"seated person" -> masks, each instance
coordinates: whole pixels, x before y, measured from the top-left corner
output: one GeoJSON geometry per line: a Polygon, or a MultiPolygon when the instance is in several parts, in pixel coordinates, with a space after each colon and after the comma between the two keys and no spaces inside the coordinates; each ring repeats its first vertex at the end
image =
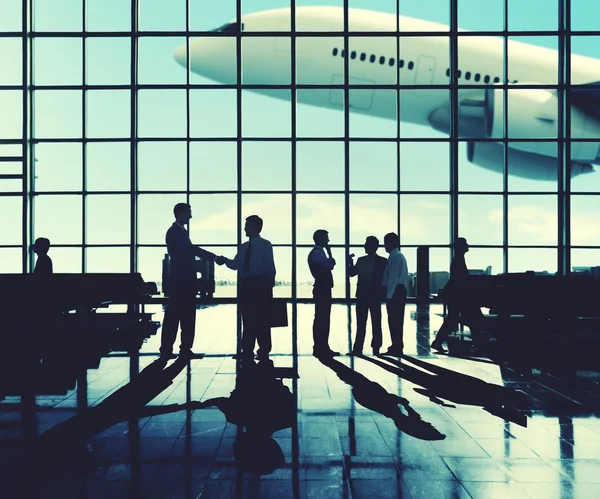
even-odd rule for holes
{"type": "Polygon", "coordinates": [[[41,237],[37,238],[33,246],[33,250],[37,255],[37,261],[34,270],[34,274],[42,276],[51,275],[53,274],[53,267],[51,258],[47,254],[49,250],[50,246],[50,241],[46,238],[41,237]]]}

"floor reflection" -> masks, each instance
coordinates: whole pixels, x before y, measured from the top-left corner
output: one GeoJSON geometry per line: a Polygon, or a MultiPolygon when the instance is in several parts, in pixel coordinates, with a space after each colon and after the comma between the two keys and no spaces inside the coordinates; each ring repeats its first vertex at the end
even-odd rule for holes
{"type": "MultiPolygon", "coordinates": [[[[406,356],[399,359],[383,356],[339,357],[321,362],[309,355],[312,306],[298,306],[298,379],[294,374],[295,361],[286,351],[292,330],[274,330],[273,364],[242,365],[231,357],[236,345],[230,306],[198,310],[199,333],[195,351],[207,354],[202,358],[161,360],[151,351],[158,335],[151,335],[140,349],[83,362],[72,349],[61,353],[60,361],[41,367],[24,352],[5,361],[0,396],[0,453],[3,497],[249,498],[396,497],[522,497],[559,498],[600,497],[600,418],[600,376],[589,370],[536,368],[430,354],[429,343],[441,321],[436,307],[407,307],[405,332],[406,356]]],[[[354,309],[335,305],[331,347],[347,352],[354,309]]]]}

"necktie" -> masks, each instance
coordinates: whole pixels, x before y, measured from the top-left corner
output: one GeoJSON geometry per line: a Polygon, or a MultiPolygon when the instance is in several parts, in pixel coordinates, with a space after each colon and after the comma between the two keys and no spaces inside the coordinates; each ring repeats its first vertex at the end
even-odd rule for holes
{"type": "Polygon", "coordinates": [[[250,263],[250,259],[252,252],[252,244],[250,240],[246,251],[243,264],[242,271],[246,273],[249,271],[250,263]]]}

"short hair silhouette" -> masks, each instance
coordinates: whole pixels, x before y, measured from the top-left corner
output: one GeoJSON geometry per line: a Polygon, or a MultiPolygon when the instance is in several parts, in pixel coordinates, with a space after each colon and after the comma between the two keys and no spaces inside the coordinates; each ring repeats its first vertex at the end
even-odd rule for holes
{"type": "Polygon", "coordinates": [[[393,248],[397,248],[400,246],[399,237],[396,233],[390,232],[391,233],[387,233],[384,237],[384,244],[391,246],[393,248]]]}
{"type": "Polygon", "coordinates": [[[458,247],[463,246],[468,244],[466,238],[462,237],[458,237],[455,241],[453,246],[456,247],[458,247]]]}
{"type": "Polygon", "coordinates": [[[375,245],[379,246],[379,241],[377,237],[375,236],[368,236],[366,239],[365,243],[369,245],[375,245]]]}
{"type": "Polygon", "coordinates": [[[313,240],[317,245],[319,241],[323,239],[323,238],[327,237],[328,233],[328,231],[323,229],[319,229],[314,232],[313,236],[313,240]]]}
{"type": "Polygon", "coordinates": [[[40,237],[35,240],[34,244],[34,248],[40,252],[44,254],[46,254],[48,251],[50,247],[50,240],[44,237],[40,237]]]}
{"type": "Polygon", "coordinates": [[[175,218],[177,218],[180,214],[189,209],[191,209],[191,206],[187,203],[179,203],[175,205],[173,210],[175,218]]]}
{"type": "Polygon", "coordinates": [[[263,220],[257,215],[251,215],[246,218],[246,222],[247,222],[257,229],[258,233],[262,232],[263,224],[263,220]]]}

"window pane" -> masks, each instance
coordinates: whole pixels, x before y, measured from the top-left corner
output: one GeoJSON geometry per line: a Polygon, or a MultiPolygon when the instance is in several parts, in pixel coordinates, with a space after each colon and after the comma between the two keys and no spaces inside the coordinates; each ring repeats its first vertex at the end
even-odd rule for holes
{"type": "MultiPolygon", "coordinates": [[[[51,246],[48,254],[51,258],[53,263],[53,269],[54,273],[83,273],[82,262],[82,248],[59,248],[51,246]]],[[[54,244],[54,242],[51,238],[51,243],[54,244]]]]}
{"type": "Polygon", "coordinates": [[[23,181],[20,179],[0,179],[0,192],[10,193],[23,192],[23,181]]]}
{"type": "Polygon", "coordinates": [[[82,138],[82,98],[81,91],[69,90],[54,90],[50,91],[36,90],[34,93],[34,112],[35,138],[82,138]]]}
{"type": "Polygon", "coordinates": [[[131,31],[131,0],[86,0],[86,12],[87,16],[86,23],[86,29],[89,31],[131,31]]]}
{"type": "Polygon", "coordinates": [[[513,245],[557,245],[557,196],[534,195],[530,196],[519,196],[513,195],[508,198],[508,244],[513,245]]]}
{"type": "Polygon", "coordinates": [[[86,159],[87,163],[86,175],[87,189],[91,191],[97,191],[101,190],[110,191],[125,191],[130,189],[130,144],[127,142],[103,142],[99,143],[90,143],[86,144],[87,155],[86,159]]]}
{"type": "Polygon", "coordinates": [[[243,91],[242,96],[242,114],[243,136],[248,137],[291,137],[291,111],[290,96],[291,94],[289,90],[269,90],[269,94],[272,98],[252,93],[248,91],[243,91]]]}
{"type": "Polygon", "coordinates": [[[242,188],[246,190],[291,190],[291,143],[287,142],[244,142],[242,150],[242,188]]]}
{"type": "Polygon", "coordinates": [[[594,267],[600,265],[600,248],[598,249],[571,249],[571,262],[573,271],[582,271],[587,270],[587,267],[594,267]]]}
{"type": "Polygon", "coordinates": [[[458,22],[459,28],[464,29],[482,31],[500,31],[504,29],[504,0],[491,0],[486,3],[486,15],[479,15],[478,10],[479,5],[478,0],[458,0],[458,22]]]}
{"type": "Polygon", "coordinates": [[[21,139],[23,135],[23,92],[17,90],[13,91],[3,90],[0,93],[0,109],[3,111],[0,114],[0,137],[7,139],[21,139]]]}
{"type": "Polygon", "coordinates": [[[503,248],[498,248],[496,249],[471,247],[466,256],[467,267],[471,273],[483,273],[493,275],[499,274],[504,272],[503,267],[503,248]]]}
{"type": "Polygon", "coordinates": [[[86,199],[86,214],[87,218],[86,229],[86,244],[130,244],[130,195],[89,195],[86,199]]]}
{"type": "Polygon", "coordinates": [[[173,223],[174,219],[173,209],[176,204],[182,202],[186,202],[185,195],[175,194],[162,194],[158,195],[138,195],[138,226],[137,228],[139,244],[165,244],[165,238],[166,232],[173,223]]]}
{"type": "Polygon", "coordinates": [[[382,245],[384,235],[389,232],[396,232],[398,224],[398,199],[396,195],[376,195],[354,194],[350,196],[350,244],[363,244],[366,237],[372,235],[376,236],[382,245]]]}
{"type": "Polygon", "coordinates": [[[35,31],[82,31],[83,27],[83,4],[82,0],[36,0],[33,2],[34,12],[34,17],[35,22],[34,27],[35,31]]]}
{"type": "MultiPolygon", "coordinates": [[[[237,0],[221,0],[219,3],[219,8],[215,9],[215,5],[204,2],[192,2],[189,4],[190,14],[190,30],[195,31],[202,31],[215,29],[223,24],[223,19],[234,19],[236,16],[236,10],[237,0]]],[[[245,7],[246,2],[243,3],[245,7]]]]}
{"type": "MultiPolygon", "coordinates": [[[[451,93],[447,90],[400,89],[400,114],[401,118],[400,129],[400,137],[407,139],[414,138],[432,138],[447,139],[449,132],[449,119],[444,109],[446,109],[450,101],[451,93]],[[415,109],[431,109],[436,111],[427,117],[415,113],[415,109]]],[[[388,104],[394,108],[393,120],[396,116],[396,98],[392,100],[389,94],[388,104]]],[[[392,132],[392,126],[388,136],[397,136],[397,131],[392,132]]],[[[396,122],[388,120],[396,129],[396,122]]]]}
{"type": "MultiPolygon", "coordinates": [[[[246,217],[255,214],[261,217],[264,223],[261,235],[270,241],[274,244],[291,244],[291,196],[283,194],[274,194],[270,195],[262,194],[244,194],[242,204],[242,220],[245,221],[246,217]]],[[[243,229],[243,221],[241,230],[242,234],[242,239],[246,240],[243,229]]]]}
{"type": "Polygon", "coordinates": [[[297,179],[297,190],[338,190],[340,191],[344,189],[344,144],[340,142],[303,142],[296,143],[297,179]]]}
{"type": "Polygon", "coordinates": [[[529,271],[555,273],[557,272],[557,250],[552,248],[548,249],[532,249],[508,248],[508,272],[512,273],[529,271]]]}
{"type": "Polygon", "coordinates": [[[34,211],[34,231],[35,237],[44,237],[49,238],[52,244],[82,244],[82,200],[80,196],[74,195],[40,195],[35,198],[34,211]]]}
{"type": "Polygon", "coordinates": [[[10,245],[23,244],[22,233],[23,202],[21,196],[2,196],[0,199],[0,211],[3,215],[0,219],[0,224],[1,244],[6,245],[10,245]]]}
{"type": "Polygon", "coordinates": [[[350,136],[354,138],[360,137],[379,138],[393,138],[398,136],[397,107],[398,92],[396,90],[382,89],[375,90],[371,89],[351,89],[349,92],[349,98],[350,106],[360,112],[354,112],[349,114],[350,124],[350,136]],[[370,115],[365,115],[360,113],[368,111],[370,115]],[[383,119],[373,118],[376,116],[383,119]]]}
{"type": "Polygon", "coordinates": [[[9,273],[22,273],[23,269],[22,260],[22,253],[21,249],[17,248],[0,248],[0,274],[9,273]]]}
{"type": "Polygon", "coordinates": [[[185,90],[139,90],[139,136],[144,137],[186,137],[186,97],[185,90]]]}
{"type": "Polygon", "coordinates": [[[351,142],[349,154],[350,160],[350,190],[372,190],[395,191],[397,188],[398,178],[397,144],[394,142],[351,142]]]}
{"type": "Polygon", "coordinates": [[[199,89],[201,90],[190,90],[190,133],[192,137],[220,138],[221,137],[236,137],[237,133],[237,91],[228,89],[199,89]]]}
{"type": "Polygon", "coordinates": [[[113,38],[86,38],[86,83],[90,85],[128,85],[131,81],[131,39],[123,37],[117,37],[113,38]]]}
{"type": "MultiPolygon", "coordinates": [[[[277,297],[291,298],[292,294],[292,286],[291,288],[292,276],[291,270],[292,262],[292,251],[291,247],[273,247],[274,255],[274,260],[276,268],[276,283],[273,292],[274,296],[277,297]]],[[[290,352],[292,348],[290,343],[288,352],[290,352]]],[[[292,311],[289,309],[288,313],[292,311]]]]}
{"type": "Polygon", "coordinates": [[[139,29],[143,31],[184,31],[186,28],[186,2],[183,0],[173,0],[169,2],[165,2],[161,0],[140,0],[139,13],[139,29]]]}
{"type": "Polygon", "coordinates": [[[579,31],[596,31],[600,30],[600,20],[595,16],[590,14],[590,4],[589,0],[570,0],[571,10],[571,29],[579,31]]]}
{"type": "MultiPolygon", "coordinates": [[[[402,245],[449,244],[450,222],[449,195],[403,195],[400,200],[400,239],[402,245]]],[[[396,232],[395,227],[388,230],[396,232]]]]}
{"type": "Polygon", "coordinates": [[[19,38],[0,38],[0,67],[2,67],[2,72],[0,72],[0,85],[21,85],[22,81],[23,58],[22,57],[22,40],[19,38]]]}
{"type": "Polygon", "coordinates": [[[34,83],[37,85],[81,85],[83,72],[82,67],[82,38],[34,38],[34,83]]]}
{"type": "Polygon", "coordinates": [[[39,143],[34,145],[35,169],[35,191],[82,191],[82,145],[79,143],[39,143]]]}
{"type": "Polygon", "coordinates": [[[331,138],[343,137],[345,128],[344,125],[345,121],[343,111],[343,95],[334,94],[339,98],[339,109],[330,109],[313,106],[319,103],[323,105],[329,106],[332,92],[337,92],[337,90],[321,89],[297,89],[296,127],[297,137],[305,137],[314,138],[318,137],[331,138]]]}
{"type": "Polygon", "coordinates": [[[4,0],[0,4],[0,31],[22,31],[22,18],[23,0],[4,0]]]}
{"type": "MultiPolygon", "coordinates": [[[[573,195],[571,198],[571,244],[575,246],[600,246],[600,226],[597,221],[600,219],[600,196],[579,196],[573,195]]],[[[600,265],[600,260],[597,264],[600,265]]]]}
{"type": "Polygon", "coordinates": [[[458,156],[459,160],[458,164],[459,188],[460,191],[490,191],[501,192],[503,188],[504,154],[503,145],[478,142],[468,144],[464,142],[459,142],[458,156]]]}
{"type": "Polygon", "coordinates": [[[344,231],[344,195],[330,194],[299,194],[297,197],[297,244],[303,244],[314,245],[313,234],[317,229],[323,229],[328,231],[330,240],[332,245],[343,244],[345,240],[344,231]]]}
{"type": "Polygon", "coordinates": [[[235,190],[237,186],[237,142],[192,142],[190,145],[190,186],[191,190],[235,190]]]}
{"type": "Polygon", "coordinates": [[[235,244],[237,241],[237,199],[235,194],[203,194],[190,196],[190,202],[192,209],[193,217],[190,223],[190,236],[193,243],[201,246],[207,244],[235,244]]]}
{"type": "Polygon", "coordinates": [[[508,191],[552,192],[556,192],[558,188],[558,171],[560,167],[557,159],[558,151],[557,143],[543,143],[544,155],[540,154],[531,154],[532,151],[538,151],[540,143],[528,142],[509,142],[508,157],[508,191]]]}
{"type": "Polygon", "coordinates": [[[129,248],[124,248],[119,247],[115,248],[86,248],[86,272],[91,273],[130,273],[130,252],[129,248]]]}
{"type": "Polygon", "coordinates": [[[478,195],[460,195],[458,209],[459,213],[459,219],[458,228],[460,237],[465,237],[468,241],[470,245],[503,245],[503,200],[502,196],[486,195],[482,196],[478,195]]]}
{"type": "Polygon", "coordinates": [[[186,84],[186,72],[176,60],[173,56],[176,48],[185,44],[185,37],[140,37],[138,45],[138,79],[140,84],[186,84]]]}
{"type": "MultiPolygon", "coordinates": [[[[341,52],[344,47],[344,39],[341,37],[296,37],[296,83],[308,85],[332,85],[332,72],[343,81],[344,69],[344,58],[341,57],[341,52]],[[319,64],[312,54],[321,53],[326,55],[324,50],[329,50],[329,54],[327,58],[323,57],[319,64]],[[327,67],[327,71],[315,71],[315,65],[327,67]]],[[[330,91],[326,90],[311,94],[313,95],[322,95],[328,99],[330,91]]],[[[303,90],[308,96],[312,91],[303,90]]],[[[289,37],[284,41],[289,46],[289,37]]]]}
{"type": "Polygon", "coordinates": [[[185,142],[140,142],[138,145],[138,190],[159,190],[163,191],[176,190],[182,191],[186,190],[186,169],[187,155],[185,142]]]}
{"type": "Polygon", "coordinates": [[[262,85],[266,84],[287,85],[291,85],[291,46],[290,37],[282,33],[282,36],[276,37],[243,37],[241,50],[242,56],[242,83],[247,84],[262,85]],[[269,48],[273,47],[269,52],[269,60],[278,71],[266,71],[265,65],[258,63],[256,58],[265,53],[265,48],[269,48]]]}
{"type": "MultiPolygon", "coordinates": [[[[237,61],[237,45],[235,36],[204,37],[200,36],[190,40],[189,48],[191,56],[190,60],[182,56],[186,54],[188,47],[182,46],[178,49],[179,55],[178,60],[180,66],[179,72],[185,76],[185,67],[189,65],[191,71],[189,77],[191,84],[208,85],[221,84],[234,85],[238,82],[237,61]],[[206,57],[206,54],[215,53],[222,55],[218,59],[206,57]]],[[[222,17],[218,24],[222,24],[222,17]]]]}
{"type": "Polygon", "coordinates": [[[162,264],[164,257],[167,253],[166,245],[163,247],[142,247],[137,249],[137,272],[141,273],[143,279],[147,282],[155,282],[160,292],[162,288],[162,264]]]}
{"type": "Polygon", "coordinates": [[[508,29],[514,31],[524,31],[529,30],[533,31],[558,30],[558,4],[557,0],[532,0],[528,2],[521,2],[518,0],[508,0],[508,29]]]}
{"type": "MultiPolygon", "coordinates": [[[[523,52],[528,52],[531,57],[536,57],[543,58],[549,62],[553,63],[554,67],[558,68],[558,37],[554,36],[514,36],[509,38],[508,56],[510,61],[510,57],[520,58],[523,52]],[[529,47],[520,46],[510,42],[519,42],[529,45],[529,47]]],[[[540,76],[535,83],[539,84],[558,85],[558,71],[553,71],[540,76]]],[[[513,90],[509,90],[509,115],[511,112],[511,105],[518,109],[520,105],[520,101],[513,96],[520,92],[513,90]],[[511,103],[511,99],[515,100],[511,103]]],[[[514,82],[519,76],[509,72],[508,77],[510,82],[514,82]]],[[[522,90],[527,97],[531,97],[529,94],[537,91],[533,90],[528,91],[522,90]]],[[[556,128],[556,121],[545,123],[546,127],[552,125],[556,128]]],[[[511,68],[516,70],[517,65],[509,64],[509,71],[511,68]]],[[[551,29],[557,30],[556,24],[551,29]]],[[[546,0],[536,0],[537,3],[546,0]]],[[[528,82],[521,81],[522,84],[527,84],[528,82]]],[[[557,9],[552,12],[557,13],[557,9]]],[[[548,111],[553,111],[550,107],[548,111]]],[[[542,18],[545,16],[536,16],[542,18]]],[[[510,19],[509,21],[509,30],[510,28],[510,19]]]]}
{"type": "Polygon", "coordinates": [[[87,106],[86,135],[91,138],[125,138],[131,136],[131,128],[130,119],[131,115],[130,94],[130,90],[93,90],[86,92],[87,106]]]}
{"type": "Polygon", "coordinates": [[[449,187],[450,159],[450,150],[448,142],[400,142],[400,187],[402,191],[426,190],[431,191],[447,191],[449,187]]]}

